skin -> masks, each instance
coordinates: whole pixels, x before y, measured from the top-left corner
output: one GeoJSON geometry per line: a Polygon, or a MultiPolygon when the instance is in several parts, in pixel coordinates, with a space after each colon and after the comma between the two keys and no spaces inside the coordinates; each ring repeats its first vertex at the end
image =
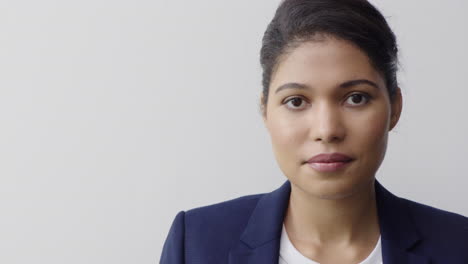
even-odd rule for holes
{"type": "Polygon", "coordinates": [[[298,251],[307,257],[322,264],[333,263],[359,263],[371,253],[380,236],[374,188],[375,175],[385,156],[388,134],[398,122],[402,108],[402,98],[400,88],[391,103],[383,76],[372,66],[368,56],[353,43],[330,36],[325,36],[321,39],[304,42],[281,57],[272,76],[267,104],[262,110],[264,123],[270,135],[273,150],[279,167],[291,183],[291,194],[284,222],[289,238],[298,251]],[[309,166],[305,161],[319,153],[342,152],[355,159],[347,166],[335,172],[319,172],[309,166]],[[308,87],[303,89],[295,88],[282,90],[275,94],[276,89],[286,83],[299,83],[308,87]],[[377,87],[364,83],[352,84],[343,89],[340,85],[353,80],[367,80],[375,83],[377,87]]]}

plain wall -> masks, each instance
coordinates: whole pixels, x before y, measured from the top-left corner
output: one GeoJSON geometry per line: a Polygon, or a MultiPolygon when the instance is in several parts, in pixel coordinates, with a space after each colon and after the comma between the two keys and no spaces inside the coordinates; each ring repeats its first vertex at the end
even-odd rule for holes
{"type": "MultiPolygon", "coordinates": [[[[275,162],[268,134],[260,115],[261,72],[259,54],[262,36],[279,2],[270,0],[202,1],[91,0],[75,1],[44,0],[40,1],[2,0],[0,6],[0,263],[92,263],[158,263],[162,247],[170,226],[177,212],[250,194],[269,192],[279,187],[286,179],[275,162]]],[[[467,86],[468,37],[466,33],[468,2],[463,0],[438,1],[374,0],[375,5],[384,13],[398,37],[402,67],[399,76],[405,102],[400,122],[390,135],[386,157],[376,176],[382,184],[396,195],[468,216],[466,159],[468,155],[467,86]]]]}

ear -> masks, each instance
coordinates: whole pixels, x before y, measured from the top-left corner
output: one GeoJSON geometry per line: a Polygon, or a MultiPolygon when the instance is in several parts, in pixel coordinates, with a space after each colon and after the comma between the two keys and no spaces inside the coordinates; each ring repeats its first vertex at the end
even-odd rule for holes
{"type": "Polygon", "coordinates": [[[402,110],[403,100],[401,92],[401,90],[398,86],[395,96],[395,97],[392,103],[391,104],[391,118],[390,127],[389,131],[390,131],[395,127],[399,120],[402,110]]]}
{"type": "Polygon", "coordinates": [[[260,96],[259,107],[260,113],[262,117],[264,124],[266,124],[266,110],[263,104],[263,99],[264,97],[262,92],[260,96]]]}

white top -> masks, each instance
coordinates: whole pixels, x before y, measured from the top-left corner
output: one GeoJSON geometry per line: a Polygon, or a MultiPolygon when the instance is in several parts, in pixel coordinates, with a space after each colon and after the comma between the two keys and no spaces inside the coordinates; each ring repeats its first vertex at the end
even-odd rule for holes
{"type": "MultiPolygon", "coordinates": [[[[285,228],[284,223],[283,225],[281,238],[280,245],[279,264],[320,264],[306,257],[299,252],[290,241],[285,228]]],[[[363,261],[358,264],[383,264],[382,258],[381,245],[381,241],[380,236],[375,247],[368,257],[363,261]]]]}

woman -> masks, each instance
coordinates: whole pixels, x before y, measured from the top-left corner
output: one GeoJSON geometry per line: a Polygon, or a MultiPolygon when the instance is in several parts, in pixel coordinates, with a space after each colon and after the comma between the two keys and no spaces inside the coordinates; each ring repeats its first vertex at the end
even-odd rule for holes
{"type": "Polygon", "coordinates": [[[179,212],[173,222],[164,246],[160,264],[190,263],[217,264],[274,263],[287,264],[317,263],[414,264],[418,263],[447,264],[468,263],[468,221],[466,217],[397,197],[388,191],[374,177],[385,156],[388,134],[398,122],[402,108],[402,96],[397,83],[397,46],[395,37],[384,18],[371,4],[363,0],[285,0],[279,6],[264,35],[261,53],[261,64],[263,68],[263,91],[261,99],[262,116],[270,135],[275,156],[280,168],[288,180],[279,188],[271,193],[251,195],[200,208],[179,212]]]}

